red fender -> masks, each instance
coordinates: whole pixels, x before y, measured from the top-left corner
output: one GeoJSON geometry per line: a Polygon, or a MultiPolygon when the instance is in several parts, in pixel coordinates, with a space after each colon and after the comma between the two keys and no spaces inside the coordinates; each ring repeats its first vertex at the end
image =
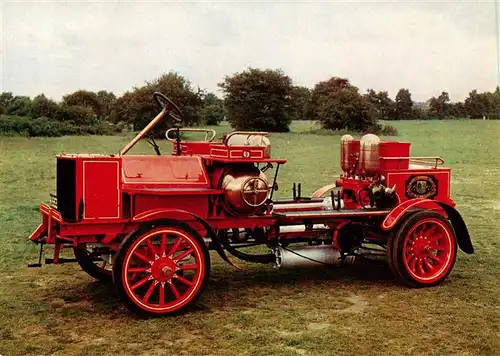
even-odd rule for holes
{"type": "Polygon", "coordinates": [[[330,184],[318,189],[312,194],[312,198],[317,198],[321,197],[326,193],[331,190],[337,187],[338,186],[334,183],[332,184],[330,184]]]}
{"type": "Polygon", "coordinates": [[[458,244],[461,250],[468,254],[474,253],[474,249],[472,243],[467,227],[460,213],[451,205],[440,202],[439,205],[443,208],[447,215],[452,225],[457,238],[458,244]]]}
{"type": "Polygon", "coordinates": [[[447,218],[447,214],[441,205],[434,201],[429,199],[416,198],[414,199],[408,200],[400,204],[396,207],[387,215],[383,221],[381,226],[383,230],[389,230],[393,228],[397,223],[410,209],[415,208],[425,209],[435,211],[441,214],[447,218]]]}
{"type": "Polygon", "coordinates": [[[178,209],[169,209],[157,208],[137,214],[132,218],[132,222],[139,223],[148,222],[161,219],[171,219],[175,217],[180,215],[186,217],[190,217],[191,219],[200,223],[207,232],[210,237],[217,252],[222,259],[237,269],[242,269],[231,261],[229,259],[225,253],[221,242],[212,228],[206,221],[194,213],[178,209]]]}

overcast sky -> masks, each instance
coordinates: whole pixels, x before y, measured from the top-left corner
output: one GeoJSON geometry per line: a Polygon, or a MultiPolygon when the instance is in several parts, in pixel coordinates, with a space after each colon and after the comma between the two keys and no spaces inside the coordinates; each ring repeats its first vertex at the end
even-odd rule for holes
{"type": "Polygon", "coordinates": [[[282,69],[298,84],[313,87],[316,82],[335,76],[346,77],[364,93],[366,89],[387,90],[393,98],[399,88],[409,88],[415,101],[424,101],[444,91],[449,92],[452,101],[463,100],[471,90],[492,91],[497,84],[497,63],[495,5],[492,1],[457,1],[437,2],[411,1],[389,2],[236,2],[104,2],[2,2],[2,66],[1,91],[11,91],[15,94],[34,96],[42,92],[56,100],[65,94],[79,89],[112,91],[119,94],[171,70],[186,76],[193,84],[212,91],[218,91],[217,84],[223,77],[250,67],[282,69]]]}

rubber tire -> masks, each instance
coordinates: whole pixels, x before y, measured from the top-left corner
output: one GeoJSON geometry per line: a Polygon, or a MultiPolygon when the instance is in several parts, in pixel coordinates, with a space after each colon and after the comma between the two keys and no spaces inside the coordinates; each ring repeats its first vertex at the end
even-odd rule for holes
{"type": "Polygon", "coordinates": [[[175,220],[168,220],[165,219],[147,223],[142,225],[123,240],[117,252],[114,267],[112,271],[112,275],[113,283],[118,294],[124,305],[128,310],[141,317],[147,318],[170,315],[172,316],[183,314],[195,306],[197,302],[207,287],[210,276],[210,270],[211,264],[209,251],[202,237],[188,225],[175,220]],[[164,313],[156,313],[144,310],[131,300],[123,286],[122,274],[123,268],[123,262],[128,250],[135,240],[139,238],[144,234],[153,229],[159,227],[172,227],[182,229],[188,234],[194,237],[201,249],[205,260],[205,275],[202,280],[202,285],[192,300],[185,305],[175,311],[164,313]]]}
{"type": "Polygon", "coordinates": [[[416,288],[430,287],[435,286],[443,282],[451,272],[455,264],[457,253],[457,242],[455,233],[452,224],[444,217],[440,214],[432,211],[422,210],[403,217],[403,219],[389,240],[387,249],[388,257],[388,261],[390,268],[398,280],[403,284],[416,288]],[[429,283],[423,283],[414,279],[407,271],[402,258],[405,238],[413,226],[420,221],[429,218],[434,218],[439,220],[445,224],[448,227],[452,234],[454,247],[454,251],[447,272],[440,277],[439,279],[429,283]]]}
{"type": "Polygon", "coordinates": [[[106,272],[108,273],[103,272],[101,268],[97,266],[94,262],[88,255],[86,251],[78,247],[74,247],[73,249],[75,257],[78,263],[83,270],[89,275],[97,280],[101,282],[108,283],[112,283],[112,272],[106,272]]]}

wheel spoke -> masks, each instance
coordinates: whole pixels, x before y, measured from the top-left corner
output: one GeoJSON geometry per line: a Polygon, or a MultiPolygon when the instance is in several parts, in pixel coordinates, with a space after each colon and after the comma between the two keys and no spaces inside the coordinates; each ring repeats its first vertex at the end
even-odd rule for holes
{"type": "Polygon", "coordinates": [[[149,267],[135,267],[133,268],[128,268],[128,273],[134,273],[149,272],[151,268],[149,267]]]}
{"type": "Polygon", "coordinates": [[[134,251],[133,255],[136,257],[137,257],[142,260],[148,263],[148,264],[151,263],[151,260],[145,256],[141,253],[137,251],[134,251]]]}
{"type": "Polygon", "coordinates": [[[418,269],[421,275],[425,275],[425,272],[423,268],[423,264],[422,260],[419,260],[417,265],[418,267],[418,269]]]}
{"type": "Polygon", "coordinates": [[[166,255],[165,254],[166,252],[167,238],[165,233],[162,233],[161,236],[160,252],[160,256],[166,255]]]}
{"type": "Polygon", "coordinates": [[[176,241],[170,250],[168,256],[172,256],[177,250],[179,248],[180,244],[182,241],[182,237],[178,237],[176,241]]]}
{"type": "Polygon", "coordinates": [[[440,251],[444,251],[445,249],[444,247],[437,245],[431,245],[431,249],[434,250],[440,251]]]}
{"type": "Polygon", "coordinates": [[[153,256],[154,259],[157,255],[154,247],[150,239],[147,239],[146,241],[148,248],[151,252],[153,256]]]}
{"type": "Polygon", "coordinates": [[[188,250],[184,252],[180,255],[174,258],[176,259],[174,259],[176,262],[181,260],[192,253],[194,249],[190,248],[188,250]]]}
{"type": "Polygon", "coordinates": [[[439,243],[438,241],[443,237],[440,235],[430,235],[432,236],[428,237],[428,241],[433,245],[438,245],[439,243]]]}
{"type": "Polygon", "coordinates": [[[410,259],[409,262],[409,268],[414,272],[416,272],[416,264],[417,260],[416,256],[413,255],[410,259]]]}
{"type": "Polygon", "coordinates": [[[157,281],[153,281],[145,294],[143,299],[144,303],[147,303],[156,286],[158,283],[157,281]]]}
{"type": "Polygon", "coordinates": [[[165,303],[165,282],[161,282],[160,284],[159,291],[159,305],[164,305],[165,303]]]}
{"type": "Polygon", "coordinates": [[[438,256],[432,254],[431,253],[428,257],[437,262],[440,264],[443,264],[443,261],[439,258],[438,257],[438,256]]]}
{"type": "Polygon", "coordinates": [[[148,275],[136,283],[132,286],[130,287],[132,291],[143,285],[149,280],[153,278],[149,275],[148,275]]]}
{"type": "Polygon", "coordinates": [[[178,267],[182,270],[194,270],[198,269],[198,265],[194,264],[186,264],[182,265],[178,265],[178,267]]]}
{"type": "Polygon", "coordinates": [[[434,268],[433,265],[430,264],[428,259],[426,258],[424,258],[423,263],[425,266],[428,272],[432,270],[434,268]]]}
{"type": "Polygon", "coordinates": [[[180,294],[174,284],[170,281],[171,282],[168,282],[169,287],[171,291],[174,295],[176,299],[179,299],[181,295],[180,294]]]}
{"type": "Polygon", "coordinates": [[[181,276],[177,275],[176,274],[176,278],[181,282],[186,285],[190,287],[191,286],[193,285],[193,282],[190,281],[181,276]]]}

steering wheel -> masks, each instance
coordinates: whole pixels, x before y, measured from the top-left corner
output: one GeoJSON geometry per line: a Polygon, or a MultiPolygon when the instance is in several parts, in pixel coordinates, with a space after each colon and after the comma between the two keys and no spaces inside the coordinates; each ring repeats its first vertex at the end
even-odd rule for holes
{"type": "Polygon", "coordinates": [[[182,113],[178,106],[170,99],[160,92],[155,92],[153,95],[157,103],[162,109],[166,109],[166,110],[171,117],[178,122],[182,122],[182,113]]]}

